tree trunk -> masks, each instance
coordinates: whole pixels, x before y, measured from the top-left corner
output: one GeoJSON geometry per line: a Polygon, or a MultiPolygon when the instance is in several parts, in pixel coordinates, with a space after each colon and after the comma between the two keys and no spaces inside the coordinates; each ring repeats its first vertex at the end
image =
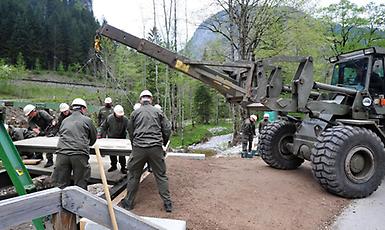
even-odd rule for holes
{"type": "Polygon", "coordinates": [[[177,88],[176,84],[172,81],[170,81],[170,86],[171,90],[170,93],[171,104],[170,102],[171,108],[171,121],[172,129],[175,133],[176,132],[178,131],[177,116],[178,109],[177,106],[177,99],[178,95],[177,88]]]}
{"type": "Polygon", "coordinates": [[[231,104],[233,116],[233,137],[231,145],[234,146],[240,143],[240,134],[241,122],[241,118],[240,105],[236,104],[231,104]]]}

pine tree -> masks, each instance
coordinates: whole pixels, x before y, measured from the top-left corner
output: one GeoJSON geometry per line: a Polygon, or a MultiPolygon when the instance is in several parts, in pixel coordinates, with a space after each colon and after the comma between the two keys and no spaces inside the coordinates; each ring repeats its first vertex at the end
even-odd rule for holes
{"type": "Polygon", "coordinates": [[[3,33],[0,37],[0,58],[6,59],[9,64],[16,64],[17,55],[21,52],[23,55],[26,67],[34,70],[37,57],[43,68],[56,69],[59,63],[63,62],[64,68],[68,68],[69,65],[75,63],[83,63],[88,57],[89,50],[92,48],[92,43],[95,32],[99,25],[96,21],[91,11],[80,4],[75,4],[79,1],[45,0],[2,0],[0,3],[0,14],[2,18],[0,21],[0,30],[3,33]]]}
{"type": "Polygon", "coordinates": [[[210,93],[210,89],[206,86],[200,83],[195,92],[194,100],[195,116],[197,119],[198,123],[208,124],[210,120],[211,113],[212,107],[212,96],[210,93]]]}

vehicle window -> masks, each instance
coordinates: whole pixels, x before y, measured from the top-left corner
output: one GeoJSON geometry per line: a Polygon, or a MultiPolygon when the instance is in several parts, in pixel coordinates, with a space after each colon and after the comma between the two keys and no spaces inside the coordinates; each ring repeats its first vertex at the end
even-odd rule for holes
{"type": "Polygon", "coordinates": [[[378,95],[382,94],[383,96],[385,93],[385,84],[384,79],[385,81],[384,72],[384,66],[383,59],[381,58],[377,58],[373,60],[372,72],[369,85],[369,91],[371,94],[378,95]]]}
{"type": "Polygon", "coordinates": [[[365,82],[368,64],[368,58],[362,58],[364,59],[352,60],[341,63],[339,63],[334,66],[333,74],[331,84],[340,86],[345,87],[354,88],[361,91],[365,88],[365,82]]]}
{"type": "Polygon", "coordinates": [[[384,78],[384,68],[383,59],[378,58],[378,59],[375,60],[373,66],[373,73],[377,74],[378,76],[379,77],[384,78]]]}

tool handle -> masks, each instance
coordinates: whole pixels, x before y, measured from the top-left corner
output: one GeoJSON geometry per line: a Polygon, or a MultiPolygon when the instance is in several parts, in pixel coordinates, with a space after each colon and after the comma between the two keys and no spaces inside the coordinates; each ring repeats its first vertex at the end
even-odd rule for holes
{"type": "Polygon", "coordinates": [[[110,194],[108,187],[103,165],[103,161],[100,152],[99,145],[96,144],[94,147],[99,168],[100,175],[102,180],[103,186],[104,191],[108,206],[108,208],[112,225],[113,226],[113,230],[118,230],[118,227],[113,206],[111,199],[110,194]]]}

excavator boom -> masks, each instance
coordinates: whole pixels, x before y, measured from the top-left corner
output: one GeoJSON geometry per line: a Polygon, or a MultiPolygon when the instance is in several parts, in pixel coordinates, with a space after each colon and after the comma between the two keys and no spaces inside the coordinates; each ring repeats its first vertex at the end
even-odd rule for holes
{"type": "Polygon", "coordinates": [[[241,71],[250,71],[252,65],[245,64],[233,65],[229,66],[221,65],[214,69],[213,64],[193,61],[186,57],[173,52],[145,39],[142,39],[114,27],[108,24],[104,24],[101,28],[97,30],[97,34],[107,37],[115,41],[125,45],[159,61],[167,65],[171,68],[186,74],[216,89],[230,101],[235,102],[241,102],[246,94],[246,90],[240,86],[240,81],[229,76],[229,72],[234,74],[241,71]]]}

